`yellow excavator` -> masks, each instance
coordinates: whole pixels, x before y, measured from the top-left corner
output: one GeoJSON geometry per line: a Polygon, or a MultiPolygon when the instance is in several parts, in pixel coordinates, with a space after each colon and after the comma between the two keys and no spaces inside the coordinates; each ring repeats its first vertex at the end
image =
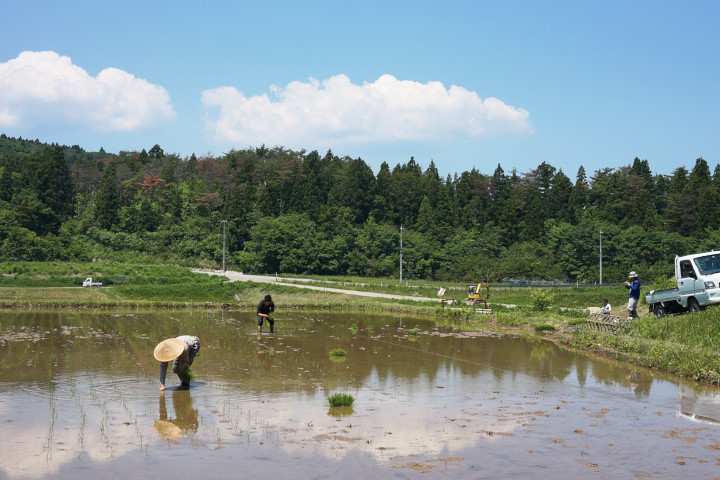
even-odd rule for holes
{"type": "Polygon", "coordinates": [[[487,304],[490,294],[490,285],[485,283],[478,283],[480,284],[468,285],[468,294],[466,302],[467,304],[474,305],[479,303],[483,303],[486,309],[488,308],[487,304]]]}

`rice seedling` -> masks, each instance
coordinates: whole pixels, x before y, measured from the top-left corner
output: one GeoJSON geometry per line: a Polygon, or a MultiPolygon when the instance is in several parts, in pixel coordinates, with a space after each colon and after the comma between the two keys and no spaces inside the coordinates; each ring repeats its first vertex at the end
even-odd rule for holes
{"type": "Polygon", "coordinates": [[[578,318],[569,320],[568,322],[568,326],[572,326],[585,324],[586,322],[586,318],[582,317],[584,318],[578,318]]]}
{"type": "Polygon", "coordinates": [[[331,407],[353,406],[354,401],[354,397],[348,394],[340,394],[339,393],[328,397],[328,401],[331,407]]]}
{"type": "Polygon", "coordinates": [[[190,381],[196,380],[196,376],[190,367],[191,366],[187,366],[181,371],[182,375],[189,379],[190,381]]]}
{"type": "Polygon", "coordinates": [[[418,330],[416,329],[411,329],[407,331],[408,335],[418,336],[418,330]]]}
{"type": "Polygon", "coordinates": [[[343,349],[334,349],[330,352],[330,356],[333,357],[345,357],[347,352],[343,349]]]}

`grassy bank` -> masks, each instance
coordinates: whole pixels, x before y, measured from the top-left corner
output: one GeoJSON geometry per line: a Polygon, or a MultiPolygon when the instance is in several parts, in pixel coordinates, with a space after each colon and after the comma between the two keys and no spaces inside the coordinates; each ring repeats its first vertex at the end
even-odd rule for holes
{"type": "MultiPolygon", "coordinates": [[[[467,296],[468,292],[467,284],[442,281],[412,280],[400,283],[397,278],[335,277],[320,277],[308,276],[313,282],[295,282],[292,277],[281,276],[283,282],[356,290],[403,295],[414,295],[426,297],[437,297],[437,293],[442,288],[446,289],[441,298],[454,299],[458,301],[464,300],[467,296]]],[[[599,287],[561,287],[543,288],[553,295],[557,306],[568,308],[585,308],[589,306],[602,306],[602,298],[608,298],[611,305],[615,305],[619,308],[627,304],[627,291],[624,287],[610,286],[599,287]]],[[[491,286],[489,303],[498,304],[524,306],[532,306],[532,300],[528,292],[533,289],[530,287],[491,286]]]]}
{"type": "Polygon", "coordinates": [[[720,356],[717,351],[720,340],[720,309],[711,308],[706,311],[657,319],[651,316],[645,316],[635,322],[633,331],[625,335],[611,335],[585,329],[580,330],[564,339],[564,343],[580,349],[611,356],[621,360],[704,382],[720,385],[720,356]]]}
{"type": "Polygon", "coordinates": [[[69,262],[14,262],[0,264],[0,308],[173,308],[255,308],[260,299],[269,293],[283,308],[331,308],[412,311],[420,313],[432,313],[438,304],[407,301],[367,298],[271,284],[261,284],[250,282],[228,282],[220,277],[193,273],[185,267],[169,265],[145,265],[111,262],[77,263],[69,262]],[[100,288],[82,287],[82,281],[88,277],[103,284],[100,288]]]}

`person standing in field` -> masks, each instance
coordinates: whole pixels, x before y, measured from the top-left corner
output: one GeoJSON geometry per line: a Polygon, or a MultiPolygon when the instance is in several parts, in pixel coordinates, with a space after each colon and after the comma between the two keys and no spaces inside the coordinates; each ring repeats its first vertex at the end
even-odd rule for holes
{"type": "Polygon", "coordinates": [[[625,287],[630,290],[628,304],[627,308],[630,317],[634,318],[638,317],[637,311],[637,307],[639,300],[640,294],[640,290],[641,282],[639,281],[637,273],[634,271],[629,272],[629,280],[624,283],[625,287]]]}
{"type": "Polygon", "coordinates": [[[184,335],[176,338],[167,339],[159,343],[154,350],[154,357],[161,362],[160,371],[160,391],[164,391],[168,364],[171,360],[173,362],[172,371],[177,374],[181,381],[181,387],[189,387],[193,375],[190,369],[194,359],[199,354],[200,344],[199,339],[195,336],[184,335]]]}
{"type": "Polygon", "coordinates": [[[261,333],[264,319],[267,319],[269,324],[270,329],[270,333],[274,333],[274,319],[269,315],[274,312],[275,305],[273,301],[271,295],[266,295],[262,301],[259,304],[257,308],[258,332],[261,333]]]}

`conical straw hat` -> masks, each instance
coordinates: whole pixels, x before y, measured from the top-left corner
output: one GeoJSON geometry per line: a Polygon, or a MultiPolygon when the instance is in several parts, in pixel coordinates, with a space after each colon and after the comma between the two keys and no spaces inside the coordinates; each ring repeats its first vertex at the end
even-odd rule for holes
{"type": "Polygon", "coordinates": [[[159,343],[154,350],[154,356],[158,361],[167,362],[177,358],[184,350],[184,343],[180,340],[176,338],[170,338],[159,343]]]}
{"type": "Polygon", "coordinates": [[[153,428],[164,440],[177,439],[182,438],[182,432],[181,428],[174,424],[168,421],[158,420],[153,424],[153,428]]]}

